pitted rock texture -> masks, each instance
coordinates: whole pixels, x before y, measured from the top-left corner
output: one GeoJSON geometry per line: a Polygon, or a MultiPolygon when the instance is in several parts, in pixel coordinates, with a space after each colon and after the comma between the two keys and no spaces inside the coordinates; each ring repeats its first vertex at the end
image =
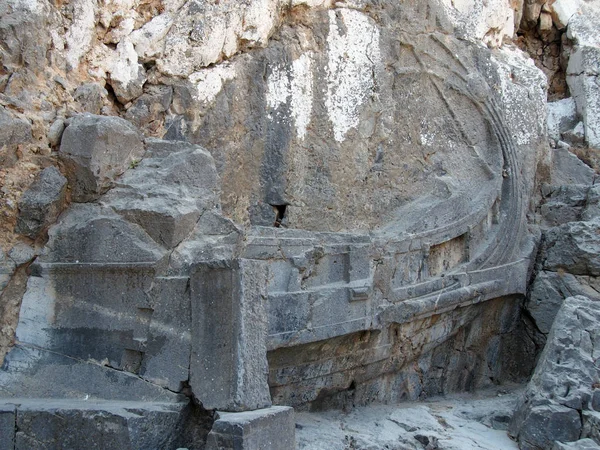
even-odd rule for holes
{"type": "Polygon", "coordinates": [[[585,416],[589,410],[592,414],[596,405],[592,402],[600,377],[600,373],[595,364],[600,338],[600,331],[597,325],[600,318],[600,303],[581,296],[567,298],[558,313],[548,336],[548,340],[528,387],[510,425],[510,434],[518,440],[521,449],[550,449],[555,441],[570,442],[587,437],[597,429],[596,425],[591,426],[589,431],[584,431],[589,419],[585,416]]]}

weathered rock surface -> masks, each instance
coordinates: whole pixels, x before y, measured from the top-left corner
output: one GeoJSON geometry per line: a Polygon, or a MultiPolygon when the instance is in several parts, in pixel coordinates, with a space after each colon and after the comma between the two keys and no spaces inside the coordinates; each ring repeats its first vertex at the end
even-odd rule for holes
{"type": "Polygon", "coordinates": [[[579,121],[577,114],[576,104],[573,98],[569,97],[558,101],[548,103],[548,137],[557,141],[562,139],[562,133],[572,129],[576,126],[579,121]]]}
{"type": "Polygon", "coordinates": [[[600,7],[591,1],[590,3],[582,3],[580,13],[572,15],[568,28],[568,36],[576,43],[569,61],[567,71],[567,81],[572,95],[576,102],[578,113],[582,116],[585,129],[585,140],[591,147],[600,148],[600,87],[598,83],[598,77],[600,73],[600,33],[600,7]]]}
{"type": "Polygon", "coordinates": [[[20,234],[33,238],[55,221],[65,205],[67,180],[53,165],[40,172],[37,177],[20,199],[18,206],[19,210],[15,231],[20,234]]]}
{"type": "Polygon", "coordinates": [[[537,275],[533,283],[525,306],[532,317],[538,330],[544,334],[548,334],[556,316],[565,299],[573,296],[582,295],[600,301],[600,293],[593,288],[581,277],[577,277],[569,273],[545,271],[541,271],[537,275]]]}
{"type": "Polygon", "coordinates": [[[592,185],[595,178],[595,174],[594,170],[578,158],[574,153],[570,152],[567,145],[552,150],[552,162],[551,181],[553,185],[570,185],[575,184],[588,185],[592,185]]]}
{"type": "Polygon", "coordinates": [[[181,142],[150,140],[147,144],[145,158],[123,176],[115,187],[102,199],[102,203],[112,208],[121,215],[132,222],[140,225],[158,244],[172,249],[191,233],[201,215],[207,210],[215,208],[219,191],[218,178],[212,157],[203,149],[197,146],[181,142]]]}
{"type": "MultiPolygon", "coordinates": [[[[308,0],[115,2],[75,0],[59,6],[38,0],[7,0],[0,25],[9,45],[3,46],[0,103],[11,106],[10,121],[30,125],[31,144],[12,143],[14,166],[53,156],[50,149],[57,144],[75,203],[48,231],[49,242],[31,265],[26,289],[14,298],[22,303],[14,345],[0,371],[0,392],[6,397],[90,399],[109,402],[162,400],[172,406],[157,416],[151,404],[134,412],[81,411],[72,403],[55,413],[81,425],[75,439],[102,415],[117,435],[118,448],[134,448],[135,431],[163,420],[144,445],[190,445],[170,440],[179,433],[173,417],[183,415],[181,392],[208,408],[226,410],[211,429],[196,429],[198,445],[258,447],[262,450],[293,447],[293,418],[287,409],[281,422],[270,420],[270,411],[246,411],[276,404],[312,409],[401,400],[472,389],[507,380],[523,380],[531,370],[538,349],[520,313],[536,245],[526,222],[537,167],[546,153],[546,78],[523,53],[504,43],[521,23],[553,34],[550,7],[537,2],[421,2],[308,0]],[[42,45],[35,49],[11,23],[30,25],[42,45]]],[[[539,277],[538,296],[530,298],[533,321],[547,331],[559,297],[578,290],[578,283],[593,289],[593,242],[557,233],[550,240],[547,272],[564,268],[551,248],[573,248],[574,267],[584,270],[561,285],[555,276],[539,277]]],[[[598,207],[590,190],[566,189],[550,196],[544,216],[551,225],[573,227],[598,207]]],[[[562,145],[554,154],[552,184],[593,182],[594,173],[562,145]]],[[[29,416],[47,418],[46,428],[22,424],[28,439],[51,443],[43,434],[60,422],[41,407],[29,416]]],[[[3,423],[19,422],[19,409],[0,409],[3,423]]],[[[433,447],[441,436],[423,434],[414,440],[433,447]]],[[[559,138],[575,130],[558,116],[559,138]]],[[[211,415],[197,409],[201,422],[211,415]]]]}
{"type": "Polygon", "coordinates": [[[99,116],[84,114],[73,118],[63,134],[60,150],[60,157],[65,167],[71,190],[72,201],[83,202],[95,200],[112,186],[116,177],[120,175],[132,164],[140,160],[144,152],[144,145],[139,131],[128,122],[120,118],[99,116]]]}
{"type": "Polygon", "coordinates": [[[91,448],[100,445],[105,449],[136,449],[143,450],[185,447],[194,448],[200,444],[191,433],[194,428],[210,430],[211,421],[209,417],[199,421],[190,407],[183,404],[178,404],[155,402],[109,402],[77,400],[45,400],[18,399],[13,402],[3,403],[0,407],[0,430],[2,438],[1,448],[19,449],[36,448],[57,448],[57,436],[61,436],[61,448],[91,448]],[[3,418],[12,419],[12,423],[3,426],[3,418]]]}
{"type": "Polygon", "coordinates": [[[581,437],[585,437],[583,413],[591,408],[590,402],[600,379],[600,372],[595,364],[598,355],[596,350],[600,344],[600,330],[597,325],[600,319],[600,303],[581,296],[567,298],[558,313],[548,336],[548,340],[522,401],[513,417],[509,431],[519,442],[521,449],[550,449],[555,441],[566,442],[576,441],[581,437]]]}
{"type": "Polygon", "coordinates": [[[596,450],[600,449],[600,445],[597,444],[594,440],[587,438],[573,442],[567,443],[555,442],[551,450],[596,450]]]}
{"type": "Polygon", "coordinates": [[[589,221],[570,222],[548,230],[547,234],[545,268],[554,271],[563,270],[576,275],[583,275],[600,276],[600,217],[589,221]]]}

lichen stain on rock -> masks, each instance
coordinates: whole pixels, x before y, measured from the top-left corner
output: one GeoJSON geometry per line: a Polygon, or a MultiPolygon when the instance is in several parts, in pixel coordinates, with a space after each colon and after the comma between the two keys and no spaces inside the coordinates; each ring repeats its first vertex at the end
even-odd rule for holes
{"type": "Polygon", "coordinates": [[[376,82],[375,77],[381,63],[381,57],[379,47],[379,30],[368,16],[356,10],[342,8],[329,11],[329,31],[327,39],[328,72],[326,105],[336,141],[342,142],[348,130],[358,125],[359,119],[359,108],[369,97],[375,94],[374,89],[376,82]]]}

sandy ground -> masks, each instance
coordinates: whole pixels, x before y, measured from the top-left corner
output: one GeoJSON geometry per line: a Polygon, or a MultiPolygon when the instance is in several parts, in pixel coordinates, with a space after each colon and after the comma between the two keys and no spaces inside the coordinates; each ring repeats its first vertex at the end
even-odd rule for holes
{"type": "Polygon", "coordinates": [[[472,394],[459,394],[442,397],[432,398],[422,402],[413,402],[396,405],[376,405],[356,408],[351,411],[301,412],[296,413],[296,440],[298,449],[315,450],[378,450],[382,449],[397,450],[411,449],[442,450],[469,450],[473,449],[498,450],[518,449],[516,443],[510,439],[505,431],[516,404],[517,398],[524,388],[514,387],[482,391],[472,394]]]}

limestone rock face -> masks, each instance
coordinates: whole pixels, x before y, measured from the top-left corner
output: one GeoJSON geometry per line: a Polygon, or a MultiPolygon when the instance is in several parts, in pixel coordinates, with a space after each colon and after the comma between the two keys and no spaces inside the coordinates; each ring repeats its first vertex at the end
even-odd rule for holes
{"type": "MultiPolygon", "coordinates": [[[[79,0],[53,4],[39,0],[9,0],[0,7],[3,67],[0,73],[0,117],[8,150],[0,155],[12,164],[0,176],[13,181],[25,168],[59,164],[68,179],[70,205],[58,218],[54,208],[28,236],[37,238],[29,259],[19,258],[23,285],[11,290],[22,301],[13,343],[0,371],[1,416],[19,424],[22,442],[44,441],[64,416],[90,430],[101,415],[116,434],[106,448],[127,448],[126,441],[159,421],[165,440],[153,433],[146,448],[219,446],[242,442],[266,450],[293,446],[294,419],[288,405],[307,409],[419,398],[482,387],[505,380],[522,381],[531,373],[539,344],[525,324],[547,333],[564,295],[592,294],[597,262],[594,172],[562,144],[548,149],[546,119],[547,80],[535,62],[509,42],[520,23],[554,33],[551,10],[540,2],[343,0],[183,0],[106,2],[79,0]],[[528,301],[532,319],[520,315],[538,245],[531,199],[546,180],[544,222],[553,228],[540,252],[545,259],[528,301]],[[15,403],[19,397],[64,400],[49,411],[15,403]],[[18,26],[24,24],[36,31],[28,38],[18,26]],[[93,408],[80,405],[84,398],[102,404],[93,408]],[[44,428],[28,424],[47,417],[44,428]],[[573,181],[585,187],[557,188],[573,181]]],[[[583,107],[576,88],[566,114],[559,107],[551,130],[555,142],[569,138],[575,146],[579,121],[589,142],[592,106],[583,107]]],[[[4,184],[1,189],[25,204],[38,184],[4,184]]],[[[576,425],[579,416],[555,406],[565,423],[576,425]]],[[[7,257],[1,262],[5,280],[17,265],[7,257]]],[[[571,18],[568,31],[583,37],[571,18]]],[[[12,235],[6,250],[18,248],[12,235]]],[[[577,48],[590,47],[578,36],[577,48]]]]}
{"type": "Polygon", "coordinates": [[[600,28],[600,7],[593,3],[582,5],[581,10],[578,14],[574,14],[569,22],[568,35],[576,43],[567,69],[567,81],[572,94],[577,104],[577,111],[582,116],[585,129],[585,139],[589,145],[596,148],[600,147],[600,89],[597,78],[600,74],[600,28]]]}
{"type": "Polygon", "coordinates": [[[144,152],[144,147],[141,135],[130,123],[122,119],[114,117],[95,116],[88,114],[74,117],[64,132],[61,143],[60,152],[60,157],[65,166],[72,191],[72,200],[78,202],[84,202],[97,199],[99,195],[107,191],[113,184],[116,177],[124,172],[131,164],[140,159],[144,152]]]}
{"type": "Polygon", "coordinates": [[[584,425],[587,421],[586,412],[592,409],[591,399],[595,394],[600,374],[594,363],[598,356],[595,350],[600,342],[600,331],[597,326],[600,315],[600,303],[581,296],[567,298],[558,313],[548,336],[548,340],[523,399],[514,416],[509,429],[512,436],[518,439],[521,449],[552,448],[554,441],[567,442],[576,441],[581,437],[585,438],[584,425]]]}

